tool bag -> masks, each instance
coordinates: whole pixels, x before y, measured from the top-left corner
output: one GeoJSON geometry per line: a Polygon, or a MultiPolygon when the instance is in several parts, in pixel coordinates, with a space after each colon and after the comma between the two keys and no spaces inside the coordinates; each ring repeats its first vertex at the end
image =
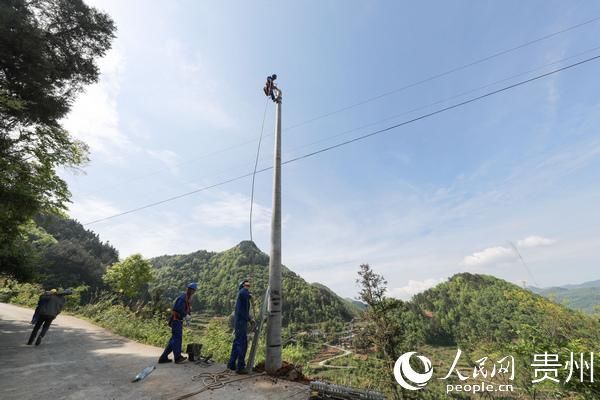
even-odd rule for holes
{"type": "Polygon", "coordinates": [[[200,359],[201,354],[202,344],[198,343],[191,343],[187,345],[186,350],[187,355],[188,353],[189,361],[195,361],[200,359]]]}

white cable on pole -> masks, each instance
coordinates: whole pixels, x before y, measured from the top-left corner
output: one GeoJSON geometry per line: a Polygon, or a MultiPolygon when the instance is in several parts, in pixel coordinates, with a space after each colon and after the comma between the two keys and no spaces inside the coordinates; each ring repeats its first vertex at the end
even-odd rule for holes
{"type": "Polygon", "coordinates": [[[266,120],[266,113],[268,104],[268,100],[267,98],[265,105],[261,130],[256,157],[255,164],[252,176],[251,195],[250,207],[249,224],[250,237],[250,241],[253,241],[252,227],[253,205],[254,194],[255,182],[255,176],[257,171],[257,167],[259,159],[260,150],[263,136],[265,120],[266,120]]]}

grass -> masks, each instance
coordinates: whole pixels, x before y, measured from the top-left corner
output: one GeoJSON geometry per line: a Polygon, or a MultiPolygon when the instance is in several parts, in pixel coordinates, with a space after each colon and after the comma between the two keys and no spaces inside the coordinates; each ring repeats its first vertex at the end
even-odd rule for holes
{"type": "MultiPolygon", "coordinates": [[[[122,303],[118,296],[106,293],[89,304],[79,305],[82,295],[87,291],[87,287],[79,287],[74,290],[74,295],[68,297],[64,312],[87,320],[112,332],[138,342],[163,348],[171,337],[171,328],[167,325],[168,317],[167,313],[158,313],[145,307],[139,307],[135,310],[122,303]]],[[[187,343],[203,343],[202,355],[211,355],[215,361],[223,363],[227,362],[230,354],[233,337],[226,318],[198,314],[193,316],[190,326],[184,326],[184,350],[187,343]]],[[[21,283],[11,280],[4,279],[0,284],[0,301],[11,303],[35,309],[40,294],[44,289],[38,284],[21,283]]],[[[288,362],[298,365],[308,362],[314,355],[315,351],[298,344],[290,343],[283,348],[283,358],[288,362]]],[[[265,341],[264,332],[260,339],[256,356],[256,365],[265,359],[265,341]]]]}

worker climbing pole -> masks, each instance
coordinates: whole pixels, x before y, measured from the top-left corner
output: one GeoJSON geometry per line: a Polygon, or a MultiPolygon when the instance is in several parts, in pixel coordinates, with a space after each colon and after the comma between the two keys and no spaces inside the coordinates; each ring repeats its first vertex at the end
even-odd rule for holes
{"type": "Polygon", "coordinates": [[[266,96],[270,97],[275,104],[276,109],[275,132],[273,191],[273,203],[271,233],[271,245],[269,271],[269,286],[267,310],[267,335],[265,369],[268,374],[274,374],[282,367],[282,342],[281,338],[282,314],[281,271],[281,113],[282,93],[275,83],[277,76],[274,74],[268,77],[263,90],[266,96]]]}

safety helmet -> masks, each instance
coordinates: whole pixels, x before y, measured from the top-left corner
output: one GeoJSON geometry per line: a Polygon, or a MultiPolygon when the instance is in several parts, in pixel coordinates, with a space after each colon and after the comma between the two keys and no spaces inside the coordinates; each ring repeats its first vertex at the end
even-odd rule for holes
{"type": "Polygon", "coordinates": [[[244,279],[241,281],[240,282],[238,286],[238,289],[241,289],[243,287],[244,283],[249,282],[249,280],[248,279],[244,279]]]}
{"type": "Polygon", "coordinates": [[[192,282],[188,284],[187,288],[195,290],[197,290],[197,284],[196,282],[192,282]]]}
{"type": "Polygon", "coordinates": [[[49,291],[53,294],[56,294],[57,293],[57,289],[53,288],[49,291]]]}

